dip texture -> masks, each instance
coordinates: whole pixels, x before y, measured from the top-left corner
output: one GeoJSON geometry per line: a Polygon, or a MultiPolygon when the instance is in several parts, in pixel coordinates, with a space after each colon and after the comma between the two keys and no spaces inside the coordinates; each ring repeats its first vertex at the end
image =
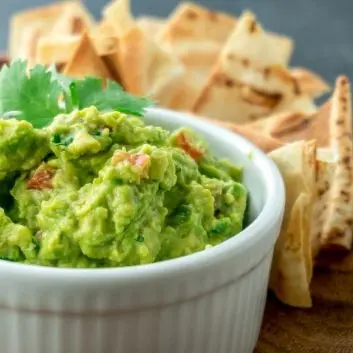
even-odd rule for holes
{"type": "Polygon", "coordinates": [[[242,169],[226,161],[215,158],[210,154],[204,142],[191,131],[185,128],[171,133],[159,127],[145,125],[142,119],[116,112],[100,113],[94,106],[66,115],[58,115],[46,129],[34,129],[30,123],[13,119],[0,119],[0,259],[48,266],[71,267],[112,267],[145,264],[187,255],[217,244],[239,233],[242,229],[247,200],[247,192],[242,183],[242,169]]]}

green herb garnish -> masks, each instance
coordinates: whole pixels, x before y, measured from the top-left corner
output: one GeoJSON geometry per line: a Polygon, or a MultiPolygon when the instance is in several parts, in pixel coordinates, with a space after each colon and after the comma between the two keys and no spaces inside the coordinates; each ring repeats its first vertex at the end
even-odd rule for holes
{"type": "Polygon", "coordinates": [[[28,71],[26,61],[20,60],[15,60],[9,66],[5,65],[0,72],[0,115],[4,118],[14,118],[27,121],[37,128],[41,128],[49,125],[54,117],[60,113],[69,113],[76,109],[82,109],[91,106],[96,106],[99,111],[119,111],[123,113],[139,116],[143,115],[145,109],[153,104],[152,100],[146,98],[136,97],[124,91],[120,85],[112,81],[107,82],[106,88],[103,88],[103,79],[92,77],[87,77],[81,80],[71,79],[56,72],[55,67],[48,68],[42,65],[37,65],[28,71]]]}
{"type": "Polygon", "coordinates": [[[59,99],[61,91],[60,84],[56,81],[52,80],[52,75],[44,66],[38,65],[33,68],[27,73],[27,66],[26,61],[16,60],[9,66],[4,66],[0,72],[0,114],[3,115],[9,112],[16,112],[16,118],[22,120],[26,120],[32,123],[33,127],[40,128],[45,126],[60,112],[59,99]]]}
{"type": "Polygon", "coordinates": [[[140,235],[138,237],[137,235],[136,241],[139,242],[144,242],[144,237],[140,235]]]}
{"type": "Polygon", "coordinates": [[[60,134],[53,134],[52,139],[52,143],[57,144],[55,145],[60,145],[67,146],[73,142],[74,138],[71,136],[67,136],[63,138],[62,138],[60,134]]]}
{"type": "Polygon", "coordinates": [[[146,107],[153,105],[153,103],[150,99],[146,98],[137,97],[123,91],[122,87],[115,82],[108,80],[106,88],[103,90],[103,83],[102,79],[91,77],[86,77],[85,79],[73,81],[70,86],[71,96],[74,97],[73,104],[77,106],[78,109],[82,109],[93,105],[100,111],[107,111],[116,110],[123,113],[141,116],[143,113],[146,107]]]}

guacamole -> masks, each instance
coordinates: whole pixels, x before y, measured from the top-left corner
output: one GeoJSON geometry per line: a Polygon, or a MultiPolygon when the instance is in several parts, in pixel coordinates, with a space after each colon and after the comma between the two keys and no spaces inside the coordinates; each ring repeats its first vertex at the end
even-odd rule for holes
{"type": "Polygon", "coordinates": [[[242,231],[248,193],[242,183],[242,169],[226,161],[215,158],[210,154],[206,145],[196,134],[187,129],[170,132],[159,127],[145,125],[142,119],[117,112],[101,113],[94,106],[65,115],[58,115],[48,127],[36,130],[30,123],[13,119],[0,119],[0,259],[47,266],[70,267],[112,267],[144,264],[187,255],[220,243],[242,231]]]}

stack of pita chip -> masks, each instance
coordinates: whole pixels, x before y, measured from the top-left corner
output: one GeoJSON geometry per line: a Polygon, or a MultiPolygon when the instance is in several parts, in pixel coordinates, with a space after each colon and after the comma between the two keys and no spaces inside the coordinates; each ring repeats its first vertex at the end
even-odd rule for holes
{"type": "Polygon", "coordinates": [[[317,110],[313,100],[327,91],[329,87],[319,76],[304,68],[292,68],[288,67],[293,48],[293,42],[290,38],[266,31],[261,26],[252,12],[246,10],[238,19],[232,15],[210,10],[195,3],[182,2],[167,19],[145,16],[135,19],[131,14],[129,0],[114,0],[102,10],[102,19],[96,23],[79,0],[66,0],[46,7],[23,11],[13,16],[10,31],[10,59],[26,58],[31,66],[35,64],[55,65],[66,74],[76,76],[96,75],[117,81],[128,91],[135,94],[152,96],[159,105],[177,110],[186,111],[228,124],[245,124],[276,114],[284,113],[311,114],[317,110]]]}
{"type": "Polygon", "coordinates": [[[38,43],[41,38],[49,33],[55,36],[62,33],[68,35],[81,33],[86,29],[91,29],[94,25],[93,18],[87,11],[79,1],[62,1],[43,8],[27,10],[14,15],[11,20],[10,29],[9,50],[9,54],[12,59],[20,58],[29,60],[30,66],[36,62],[36,52],[38,43]]]}
{"type": "Polygon", "coordinates": [[[285,145],[273,151],[269,154],[276,163],[284,178],[286,189],[286,206],[284,219],[280,236],[276,244],[273,264],[271,274],[270,286],[281,301],[293,306],[308,307],[312,305],[310,293],[310,284],[316,262],[325,267],[331,268],[328,254],[335,253],[335,266],[338,267],[337,252],[340,259],[344,262],[347,252],[352,264],[352,256],[348,253],[352,248],[353,214],[353,157],[351,95],[349,80],[345,77],[339,77],[330,104],[323,106],[329,128],[327,148],[317,148],[316,140],[300,140],[285,145]]]}
{"type": "Polygon", "coordinates": [[[143,31],[143,23],[137,21],[131,16],[129,0],[116,0],[103,9],[103,20],[98,24],[94,23],[87,11],[79,1],[71,1],[55,4],[48,7],[26,11],[13,16],[11,30],[11,48],[10,53],[11,59],[18,58],[27,59],[31,65],[38,63],[50,66],[54,64],[68,76],[81,77],[92,75],[117,81],[128,91],[137,95],[144,95],[151,96],[163,106],[167,106],[173,97],[179,89],[185,70],[179,59],[166,50],[154,39],[143,31]],[[32,29],[39,34],[30,43],[27,39],[27,34],[32,29]]]}

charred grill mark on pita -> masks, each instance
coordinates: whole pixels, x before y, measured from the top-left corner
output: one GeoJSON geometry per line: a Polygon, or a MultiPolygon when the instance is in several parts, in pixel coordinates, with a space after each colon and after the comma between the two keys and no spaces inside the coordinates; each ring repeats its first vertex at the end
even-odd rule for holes
{"type": "Polygon", "coordinates": [[[256,20],[252,20],[249,25],[249,31],[250,33],[254,33],[257,29],[257,25],[256,20]]]}
{"type": "Polygon", "coordinates": [[[218,19],[218,14],[216,12],[209,10],[208,9],[207,14],[208,18],[212,21],[217,21],[218,19]]]}
{"type": "Polygon", "coordinates": [[[353,205],[353,160],[352,127],[351,94],[349,80],[345,77],[339,77],[336,81],[336,85],[332,100],[330,120],[330,131],[331,147],[336,158],[332,183],[329,192],[330,203],[328,203],[328,208],[323,229],[322,246],[330,248],[333,246],[345,249],[350,250],[352,246],[352,230],[348,225],[352,223],[353,205]]]}
{"type": "Polygon", "coordinates": [[[298,82],[296,79],[293,79],[293,91],[294,95],[300,96],[299,95],[301,94],[301,90],[298,82]]]}
{"type": "Polygon", "coordinates": [[[346,190],[342,190],[341,189],[340,194],[342,197],[344,202],[346,202],[346,203],[350,202],[350,195],[346,190]]]}
{"type": "Polygon", "coordinates": [[[232,88],[235,86],[235,83],[232,79],[228,78],[227,80],[226,78],[225,84],[227,87],[232,88]]]}
{"type": "Polygon", "coordinates": [[[245,58],[244,57],[241,61],[243,66],[246,67],[248,67],[250,63],[249,59],[245,58]]]}
{"type": "Polygon", "coordinates": [[[85,25],[82,18],[76,16],[73,18],[72,25],[72,34],[81,34],[85,29],[85,25]]]}
{"type": "Polygon", "coordinates": [[[266,78],[266,81],[269,77],[271,73],[271,68],[269,67],[265,67],[263,72],[265,80],[266,78]]]}
{"type": "Polygon", "coordinates": [[[193,10],[192,9],[188,9],[188,11],[186,11],[186,16],[187,16],[189,20],[194,20],[198,18],[198,14],[193,10]]]}

